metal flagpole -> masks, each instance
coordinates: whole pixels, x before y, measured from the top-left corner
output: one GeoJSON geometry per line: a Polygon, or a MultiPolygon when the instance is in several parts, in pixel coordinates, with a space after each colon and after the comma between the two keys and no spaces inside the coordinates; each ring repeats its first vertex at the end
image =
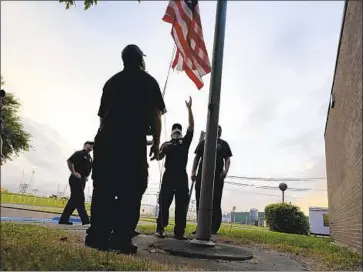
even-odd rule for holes
{"type": "Polygon", "coordinates": [[[200,202],[197,222],[197,233],[196,238],[192,242],[196,244],[210,246],[214,246],[214,243],[210,240],[211,236],[212,209],[213,193],[213,188],[215,172],[216,145],[217,141],[217,132],[219,117],[220,98],[224,47],[225,31],[226,20],[227,0],[218,0],[217,4],[213,54],[212,63],[212,70],[210,82],[209,101],[206,134],[203,159],[200,202]]]}
{"type": "MultiPolygon", "coordinates": [[[[189,192],[188,200],[188,204],[186,210],[186,215],[188,212],[190,203],[192,195],[193,189],[194,189],[195,181],[196,180],[192,180],[191,188],[189,192]]],[[[202,130],[200,135],[199,142],[199,143],[203,140],[205,136],[205,132],[203,131],[202,130]]]]}

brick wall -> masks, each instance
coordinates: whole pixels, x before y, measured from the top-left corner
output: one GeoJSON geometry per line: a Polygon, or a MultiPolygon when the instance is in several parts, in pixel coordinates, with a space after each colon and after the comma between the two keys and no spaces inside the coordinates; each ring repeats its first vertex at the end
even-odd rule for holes
{"type": "Polygon", "coordinates": [[[362,15],[363,1],[347,1],[345,8],[336,68],[332,90],[332,95],[335,105],[329,108],[325,136],[326,161],[328,186],[329,218],[331,225],[331,235],[337,242],[362,252],[362,15]]]}

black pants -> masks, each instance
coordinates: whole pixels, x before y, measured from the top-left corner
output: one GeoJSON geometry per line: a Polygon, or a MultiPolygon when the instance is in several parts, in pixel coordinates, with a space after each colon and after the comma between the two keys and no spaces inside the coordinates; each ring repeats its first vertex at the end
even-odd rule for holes
{"type": "MultiPolygon", "coordinates": [[[[216,173],[214,182],[213,201],[212,220],[211,229],[211,233],[215,235],[218,231],[221,225],[222,221],[222,214],[221,203],[223,191],[224,181],[225,180],[220,178],[220,173],[216,173]]],[[[196,205],[197,209],[197,214],[198,216],[201,187],[201,173],[198,173],[198,174],[195,186],[196,205]]]]}
{"type": "Polygon", "coordinates": [[[127,138],[124,132],[117,129],[113,129],[113,124],[105,123],[103,129],[96,134],[94,149],[93,153],[94,157],[92,171],[92,177],[94,186],[91,207],[91,225],[87,232],[88,235],[86,239],[92,243],[103,247],[108,245],[110,238],[112,243],[119,243],[130,242],[139,220],[142,197],[147,188],[148,176],[148,167],[146,153],[146,136],[139,139],[127,138]]]}
{"type": "Polygon", "coordinates": [[[89,218],[87,212],[85,208],[85,196],[84,191],[85,187],[85,183],[84,179],[79,179],[72,175],[69,179],[70,190],[71,190],[70,198],[67,203],[61,216],[60,221],[64,222],[68,222],[71,215],[75,210],[76,209],[81,219],[82,223],[87,223],[89,222],[89,218]]]}
{"type": "Polygon", "coordinates": [[[157,222],[157,231],[163,231],[164,227],[168,226],[169,216],[169,209],[175,194],[175,221],[174,234],[177,236],[184,235],[186,224],[187,209],[189,198],[188,177],[186,171],[177,171],[167,170],[164,172],[161,189],[159,196],[159,212],[157,222]]]}
{"type": "Polygon", "coordinates": [[[140,171],[128,171],[124,174],[116,175],[112,177],[97,177],[98,180],[94,180],[94,186],[91,207],[91,217],[92,215],[91,225],[87,232],[91,239],[97,240],[97,243],[106,243],[111,237],[114,241],[125,242],[131,241],[134,232],[139,220],[142,197],[147,187],[148,172],[146,168],[140,171]]]}

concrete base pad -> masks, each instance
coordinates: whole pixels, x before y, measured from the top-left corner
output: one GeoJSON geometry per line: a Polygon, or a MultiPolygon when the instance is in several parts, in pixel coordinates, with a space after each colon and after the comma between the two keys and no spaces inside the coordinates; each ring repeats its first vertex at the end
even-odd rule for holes
{"type": "Polygon", "coordinates": [[[248,260],[254,258],[252,253],[241,248],[240,247],[223,244],[217,244],[213,247],[209,247],[198,245],[193,243],[189,240],[178,240],[169,238],[165,238],[156,242],[154,246],[171,254],[174,255],[192,258],[211,259],[225,260],[234,261],[239,261],[248,260]]]}

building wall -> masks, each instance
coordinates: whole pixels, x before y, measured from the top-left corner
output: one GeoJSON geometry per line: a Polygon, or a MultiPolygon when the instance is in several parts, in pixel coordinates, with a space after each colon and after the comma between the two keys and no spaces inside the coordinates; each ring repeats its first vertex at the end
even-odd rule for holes
{"type": "Polygon", "coordinates": [[[336,242],[350,247],[362,252],[362,15],[363,1],[348,1],[345,6],[340,44],[338,50],[337,62],[332,91],[332,96],[335,103],[334,107],[329,106],[325,136],[325,142],[329,209],[329,218],[332,236],[336,242]]]}

